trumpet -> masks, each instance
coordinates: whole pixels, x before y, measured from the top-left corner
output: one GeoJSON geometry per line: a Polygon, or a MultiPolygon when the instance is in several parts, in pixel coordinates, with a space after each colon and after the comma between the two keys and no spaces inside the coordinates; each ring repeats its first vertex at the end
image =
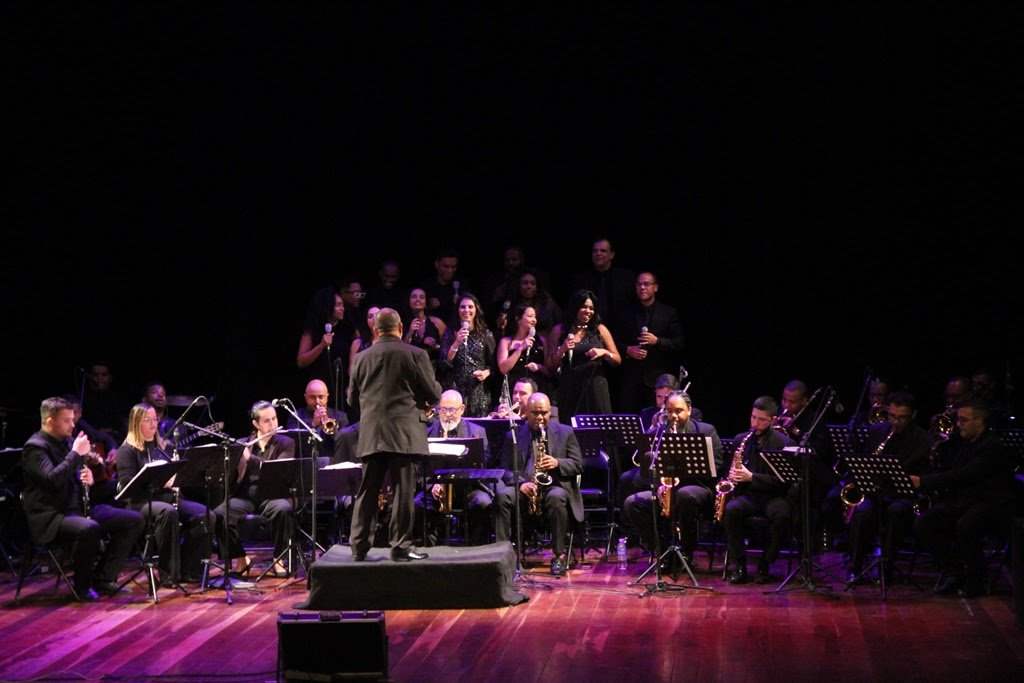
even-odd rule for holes
{"type": "Polygon", "coordinates": [[[330,417],[325,407],[320,406],[316,408],[316,414],[320,416],[321,422],[321,426],[324,432],[329,435],[336,433],[338,426],[338,422],[335,418],[330,417]]]}
{"type": "Polygon", "coordinates": [[[942,439],[948,439],[952,434],[955,423],[956,408],[950,403],[943,412],[933,415],[930,419],[930,431],[937,434],[942,439]]]}

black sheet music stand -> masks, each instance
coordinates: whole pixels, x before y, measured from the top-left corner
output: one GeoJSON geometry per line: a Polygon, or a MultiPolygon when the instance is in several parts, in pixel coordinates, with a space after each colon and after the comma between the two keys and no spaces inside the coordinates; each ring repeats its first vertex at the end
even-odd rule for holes
{"type": "MultiPolygon", "coordinates": [[[[229,539],[230,495],[237,482],[238,469],[245,445],[225,436],[219,444],[212,448],[220,455],[220,473],[216,475],[223,487],[224,520],[222,536],[219,540],[220,548],[220,557],[223,564],[221,578],[207,582],[207,575],[205,571],[201,590],[205,592],[208,587],[225,589],[227,604],[232,604],[231,592],[233,588],[253,589],[252,584],[235,580],[230,576],[229,539]]],[[[207,446],[191,450],[203,451],[204,456],[207,446]]],[[[198,457],[194,453],[191,457],[198,457]]]]}
{"type": "Polygon", "coordinates": [[[1024,429],[1014,428],[1004,428],[995,430],[998,435],[1005,446],[1015,451],[1014,466],[1018,467],[1024,463],[1024,429]]]}
{"type": "MultiPolygon", "coordinates": [[[[0,450],[0,504],[7,505],[17,505],[17,497],[13,489],[8,488],[8,478],[13,476],[16,472],[20,475],[21,448],[5,448],[0,450]]],[[[0,518],[0,557],[13,576],[18,576],[12,563],[6,546],[10,540],[9,535],[11,530],[3,524],[5,518],[0,518]]]]}
{"type": "Polygon", "coordinates": [[[646,585],[645,593],[641,597],[664,591],[695,589],[713,591],[713,587],[704,587],[699,585],[687,560],[680,547],[676,544],[674,533],[668,548],[662,553],[658,553],[660,543],[657,525],[659,513],[657,509],[657,491],[661,478],[696,479],[713,480],[717,475],[711,438],[700,434],[660,433],[652,439],[649,435],[640,434],[637,440],[638,449],[645,453],[653,452],[652,464],[654,471],[651,480],[652,506],[652,521],[655,531],[655,559],[630,585],[639,585],[648,573],[656,571],[656,582],[646,585]],[[661,575],[661,564],[669,557],[675,557],[688,575],[693,584],[683,585],[666,584],[661,575]]]}
{"type": "Polygon", "coordinates": [[[572,416],[572,428],[599,428],[604,431],[603,448],[611,457],[610,461],[613,466],[613,482],[617,482],[623,470],[624,458],[629,458],[637,448],[637,439],[645,433],[641,417],[635,414],[583,414],[572,416]]]}
{"type": "MultiPolygon", "coordinates": [[[[585,468],[588,460],[592,461],[599,460],[604,462],[606,479],[603,490],[606,505],[605,518],[607,529],[604,552],[599,561],[608,561],[611,556],[611,550],[616,531],[619,527],[615,518],[615,509],[613,503],[613,483],[611,479],[611,466],[605,443],[606,434],[603,429],[596,427],[581,427],[573,429],[580,447],[585,468]]],[[[585,558],[590,538],[585,536],[582,540],[582,550],[581,557],[585,558]]]]}
{"type": "MultiPolygon", "coordinates": [[[[137,579],[139,575],[145,573],[148,577],[151,596],[154,604],[158,603],[157,584],[155,577],[155,567],[153,550],[155,545],[155,524],[152,507],[154,492],[162,488],[178,471],[185,464],[180,461],[157,460],[145,464],[136,474],[115,496],[115,500],[120,502],[146,500],[148,508],[146,519],[145,538],[140,567],[135,573],[119,585],[118,590],[137,579]]],[[[190,594],[175,580],[175,587],[186,595],[190,594]]]]}
{"type": "Polygon", "coordinates": [[[797,469],[798,465],[795,458],[795,453],[788,451],[780,451],[766,450],[759,453],[773,473],[781,482],[789,484],[799,484],[802,479],[801,475],[797,469]]]}
{"type": "MultiPolygon", "coordinates": [[[[318,462],[313,458],[282,458],[262,462],[257,487],[256,499],[262,501],[284,498],[291,499],[294,517],[293,531],[285,548],[273,558],[267,568],[254,580],[256,584],[272,571],[278,562],[285,561],[286,570],[289,575],[296,573],[292,560],[297,556],[307,578],[312,560],[306,557],[302,549],[302,544],[297,537],[301,533],[312,543],[313,539],[301,529],[299,522],[300,501],[304,501],[312,495],[313,470],[318,468],[318,462]]],[[[315,544],[312,553],[315,560],[315,544]]]]}
{"type": "MultiPolygon", "coordinates": [[[[883,492],[892,492],[902,497],[914,498],[917,494],[908,475],[897,458],[889,456],[859,455],[848,457],[848,465],[855,482],[866,495],[875,495],[877,511],[880,519],[882,513],[880,501],[883,492]]],[[[883,554],[879,554],[863,571],[851,580],[846,582],[845,590],[849,590],[873,569],[877,566],[883,602],[886,600],[887,592],[885,577],[885,559],[883,554]]]]}
{"type": "MultiPolygon", "coordinates": [[[[216,530],[211,518],[213,486],[220,486],[223,482],[223,452],[219,447],[211,445],[188,448],[182,454],[182,466],[175,479],[175,484],[180,489],[188,487],[201,487],[204,492],[206,527],[212,535],[216,530]]],[[[201,562],[203,568],[200,591],[205,591],[210,567],[220,567],[224,570],[227,563],[217,563],[212,560],[212,547],[206,548],[206,556],[201,562]]]]}
{"type": "Polygon", "coordinates": [[[866,424],[859,424],[852,428],[847,424],[829,424],[826,425],[838,462],[858,452],[862,452],[870,435],[866,424]]]}

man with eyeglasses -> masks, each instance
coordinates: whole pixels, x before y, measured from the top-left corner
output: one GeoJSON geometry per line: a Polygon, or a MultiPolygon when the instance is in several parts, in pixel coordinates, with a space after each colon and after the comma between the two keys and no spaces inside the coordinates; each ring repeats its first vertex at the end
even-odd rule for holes
{"type": "Polygon", "coordinates": [[[659,288],[656,276],[650,272],[641,272],[635,280],[636,302],[622,315],[622,323],[616,331],[616,345],[625,350],[620,368],[618,411],[628,413],[637,413],[645,406],[653,402],[656,382],[659,376],[670,372],[678,367],[680,354],[684,345],[684,336],[681,321],[677,309],[656,300],[659,288]]]}
{"type": "MultiPolygon", "coordinates": [[[[862,572],[863,560],[874,543],[881,519],[882,524],[880,540],[881,557],[887,583],[891,580],[893,563],[901,541],[912,533],[916,499],[897,495],[892,490],[877,493],[865,491],[864,499],[851,514],[849,528],[850,563],[849,583],[858,583],[863,579],[862,572]]],[[[920,475],[930,472],[929,455],[934,441],[927,430],[916,424],[916,399],[911,393],[898,391],[890,394],[887,405],[888,421],[868,426],[869,433],[864,452],[879,457],[897,457],[907,474],[920,475]]],[[[853,479],[848,476],[835,492],[838,506],[841,487],[853,479]]]]}
{"type": "Polygon", "coordinates": [[[1015,500],[1012,464],[1009,452],[997,434],[989,428],[990,413],[986,404],[975,401],[958,407],[956,417],[956,435],[938,448],[934,472],[920,476],[911,475],[910,479],[915,488],[930,495],[937,491],[938,501],[920,515],[915,524],[915,531],[926,548],[932,553],[935,564],[945,568],[943,577],[934,590],[938,593],[958,592],[961,597],[976,597],[984,592],[984,566],[983,539],[1009,520],[1015,500]]]}
{"type": "MultiPolygon", "coordinates": [[[[500,481],[496,484],[489,482],[457,483],[453,484],[452,500],[464,501],[471,545],[479,545],[485,543],[490,531],[489,517],[492,508],[498,513],[495,523],[496,541],[510,541],[512,498],[512,490],[500,481]]],[[[490,452],[485,428],[461,419],[466,408],[461,395],[457,390],[448,390],[442,393],[437,410],[437,419],[427,426],[427,436],[431,439],[460,438],[482,438],[484,464],[490,463],[490,452]]],[[[447,486],[437,483],[431,486],[429,496],[424,497],[421,492],[417,497],[417,514],[427,514],[428,528],[428,544],[436,544],[439,519],[438,503],[448,496],[447,486]]]]}

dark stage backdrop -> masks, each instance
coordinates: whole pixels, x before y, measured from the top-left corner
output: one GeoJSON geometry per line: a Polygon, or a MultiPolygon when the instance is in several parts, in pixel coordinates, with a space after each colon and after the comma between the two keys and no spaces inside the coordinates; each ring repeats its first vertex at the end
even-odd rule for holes
{"type": "Polygon", "coordinates": [[[682,309],[694,399],[724,434],[741,430],[755,395],[778,395],[788,378],[835,386],[852,407],[868,365],[910,387],[934,413],[946,377],[983,364],[1015,375],[1021,363],[1019,254],[1009,241],[1021,223],[1010,190],[1019,188],[1019,154],[1010,154],[1010,123],[1021,120],[1012,96],[1010,18],[966,5],[776,10],[761,7],[631,8],[604,14],[553,8],[504,14],[443,15],[415,6],[177,8],[125,7],[4,10],[6,64],[14,83],[5,95],[6,187],[2,280],[3,340],[0,405],[8,408],[7,445],[19,445],[36,426],[40,398],[75,389],[86,361],[102,356],[113,364],[116,386],[134,397],[148,378],[162,378],[171,393],[216,395],[214,414],[236,432],[246,429],[245,410],[254,399],[302,395],[294,360],[304,308],[314,290],[353,270],[371,284],[380,257],[398,257],[406,285],[429,275],[434,247],[453,243],[463,255],[461,275],[479,282],[500,265],[502,244],[523,243],[530,261],[551,273],[554,291],[563,301],[571,272],[587,266],[592,236],[606,232],[616,241],[616,263],[660,275],[661,299],[682,309]]]}

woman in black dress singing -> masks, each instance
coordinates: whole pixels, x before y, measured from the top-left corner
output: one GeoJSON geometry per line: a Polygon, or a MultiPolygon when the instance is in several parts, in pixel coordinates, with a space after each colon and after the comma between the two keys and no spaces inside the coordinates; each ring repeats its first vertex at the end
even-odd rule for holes
{"type": "Polygon", "coordinates": [[[408,313],[405,319],[403,340],[408,343],[426,350],[436,368],[439,355],[441,339],[446,329],[446,325],[440,318],[426,313],[427,297],[425,290],[421,288],[413,288],[410,293],[408,301],[408,313]]]}
{"type": "Polygon", "coordinates": [[[597,300],[594,294],[587,290],[579,290],[572,295],[566,308],[564,322],[554,327],[549,338],[552,342],[548,358],[548,371],[558,370],[558,400],[559,420],[564,424],[568,424],[571,417],[578,414],[612,414],[606,368],[620,366],[621,356],[608,329],[601,321],[596,309],[597,300]]]}
{"type": "Polygon", "coordinates": [[[518,380],[524,377],[532,378],[540,391],[549,393],[544,337],[537,330],[537,317],[534,307],[518,303],[512,310],[512,317],[508,325],[505,336],[499,340],[497,350],[498,369],[507,377],[509,386],[513,387],[518,380]]]}
{"type": "Polygon", "coordinates": [[[466,407],[465,416],[470,417],[483,417],[487,415],[492,402],[490,386],[487,381],[491,374],[495,356],[495,340],[484,321],[484,314],[476,297],[471,294],[464,294],[459,298],[458,309],[459,328],[449,326],[442,338],[438,374],[443,378],[441,382],[444,389],[456,389],[463,396],[466,407]]]}

